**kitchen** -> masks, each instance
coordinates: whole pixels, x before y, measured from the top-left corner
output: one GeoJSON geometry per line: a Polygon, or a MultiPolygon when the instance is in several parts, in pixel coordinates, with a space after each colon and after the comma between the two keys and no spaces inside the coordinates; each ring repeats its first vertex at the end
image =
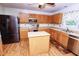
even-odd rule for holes
{"type": "MultiPolygon", "coordinates": [[[[3,23],[2,23],[2,20],[0,20],[0,29],[1,32],[0,39],[1,37],[0,42],[0,55],[3,56],[31,56],[29,55],[40,56],[38,55],[43,56],[78,56],[79,54],[79,47],[78,49],[79,43],[79,29],[78,31],[79,27],[79,6],[78,8],[79,4],[77,3],[46,3],[43,5],[42,5],[38,3],[25,3],[27,4],[20,3],[16,3],[18,4],[14,3],[10,4],[11,3],[0,3],[0,19],[1,19],[2,16],[3,21],[4,19],[3,23]],[[13,23],[14,22],[16,21],[13,21],[12,23],[8,23],[14,25],[12,30],[13,30],[14,34],[16,30],[17,34],[18,33],[18,36],[16,33],[15,38],[14,36],[10,36],[14,38],[14,39],[10,38],[6,39],[6,38],[4,39],[5,35],[2,39],[2,34],[4,32],[5,34],[6,30],[4,31],[2,33],[2,24],[8,19],[5,19],[7,18],[11,20],[14,19],[16,19],[16,17],[18,21],[17,23],[19,24],[13,23]],[[17,29],[15,30],[15,28],[19,28],[17,29]],[[5,18],[5,16],[6,14],[6,18],[5,18]],[[7,16],[8,15],[10,16],[7,16]],[[17,31],[18,29],[18,32],[17,31]]],[[[6,23],[5,23],[5,27],[6,27],[6,23]]],[[[12,28],[12,26],[10,26],[11,28],[12,28]]]]}

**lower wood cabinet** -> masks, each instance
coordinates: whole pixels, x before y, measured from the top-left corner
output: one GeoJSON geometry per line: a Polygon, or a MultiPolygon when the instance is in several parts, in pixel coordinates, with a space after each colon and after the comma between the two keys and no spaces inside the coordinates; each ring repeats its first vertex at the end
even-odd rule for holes
{"type": "Polygon", "coordinates": [[[71,37],[70,36],[68,43],[68,49],[74,53],[78,55],[79,55],[79,39],[78,39],[71,37]]]}
{"type": "Polygon", "coordinates": [[[27,35],[28,31],[27,29],[20,29],[20,40],[27,40],[28,36],[28,33],[27,35]]]}
{"type": "Polygon", "coordinates": [[[51,30],[51,38],[55,40],[56,42],[57,40],[58,32],[56,30],[52,29],[51,30]]]}
{"type": "Polygon", "coordinates": [[[51,29],[51,37],[52,39],[50,40],[55,40],[56,41],[60,44],[65,48],[67,48],[68,44],[68,41],[69,37],[67,33],[53,29],[51,29]]]}
{"type": "Polygon", "coordinates": [[[67,48],[68,44],[69,37],[67,33],[63,32],[59,32],[58,35],[58,42],[65,48],[67,48]]]}

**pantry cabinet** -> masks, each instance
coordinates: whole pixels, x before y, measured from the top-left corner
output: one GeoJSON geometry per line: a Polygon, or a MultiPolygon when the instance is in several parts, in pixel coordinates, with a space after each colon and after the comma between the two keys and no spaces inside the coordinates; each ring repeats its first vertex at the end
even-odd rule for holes
{"type": "Polygon", "coordinates": [[[51,15],[52,23],[56,24],[60,24],[62,21],[63,13],[59,13],[57,14],[51,15]]]}

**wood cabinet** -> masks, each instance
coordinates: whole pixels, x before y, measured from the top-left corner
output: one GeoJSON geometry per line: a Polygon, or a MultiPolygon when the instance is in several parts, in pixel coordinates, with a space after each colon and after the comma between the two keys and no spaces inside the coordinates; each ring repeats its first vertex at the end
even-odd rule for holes
{"type": "Polygon", "coordinates": [[[51,21],[51,17],[48,15],[36,14],[30,14],[29,17],[31,18],[35,18],[39,21],[36,22],[44,24],[45,23],[51,23],[50,19],[51,21]]]}
{"type": "Polygon", "coordinates": [[[78,55],[79,55],[79,39],[71,37],[69,37],[68,45],[68,49],[74,53],[78,55]]]}
{"type": "Polygon", "coordinates": [[[51,25],[52,23],[52,17],[50,16],[48,16],[48,21],[51,25]]]}
{"type": "Polygon", "coordinates": [[[28,18],[36,18],[38,21],[38,23],[42,23],[42,24],[46,23],[50,23],[59,24],[62,22],[62,18],[63,14],[61,13],[60,13],[53,15],[49,15],[37,14],[31,14],[23,13],[19,13],[19,15],[20,21],[19,19],[20,23],[27,23],[28,22],[28,18]]]}
{"type": "Polygon", "coordinates": [[[52,39],[50,40],[55,40],[56,41],[60,44],[65,48],[67,48],[68,44],[68,41],[69,37],[67,33],[53,29],[51,29],[51,37],[52,39]]]}
{"type": "Polygon", "coordinates": [[[56,41],[57,41],[58,31],[53,29],[51,29],[51,38],[56,41]]]}
{"type": "Polygon", "coordinates": [[[57,13],[59,14],[51,15],[52,23],[59,24],[63,21],[62,20],[63,14],[61,13],[57,13]]]}
{"type": "Polygon", "coordinates": [[[27,35],[28,31],[27,29],[20,29],[20,40],[27,40],[28,36],[28,33],[27,35]]]}
{"type": "Polygon", "coordinates": [[[27,23],[28,22],[28,18],[29,14],[23,13],[19,13],[19,22],[22,23],[27,23]]]}
{"type": "Polygon", "coordinates": [[[59,43],[62,44],[63,47],[66,48],[67,48],[68,44],[69,37],[67,33],[63,32],[58,32],[58,38],[57,38],[59,43]]]}

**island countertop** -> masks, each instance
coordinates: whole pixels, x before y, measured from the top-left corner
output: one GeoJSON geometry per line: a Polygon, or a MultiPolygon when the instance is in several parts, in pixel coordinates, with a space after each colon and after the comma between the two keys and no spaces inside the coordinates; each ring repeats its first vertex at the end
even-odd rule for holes
{"type": "Polygon", "coordinates": [[[41,36],[51,35],[50,34],[44,31],[39,31],[35,32],[28,32],[28,37],[32,37],[41,36]]]}

